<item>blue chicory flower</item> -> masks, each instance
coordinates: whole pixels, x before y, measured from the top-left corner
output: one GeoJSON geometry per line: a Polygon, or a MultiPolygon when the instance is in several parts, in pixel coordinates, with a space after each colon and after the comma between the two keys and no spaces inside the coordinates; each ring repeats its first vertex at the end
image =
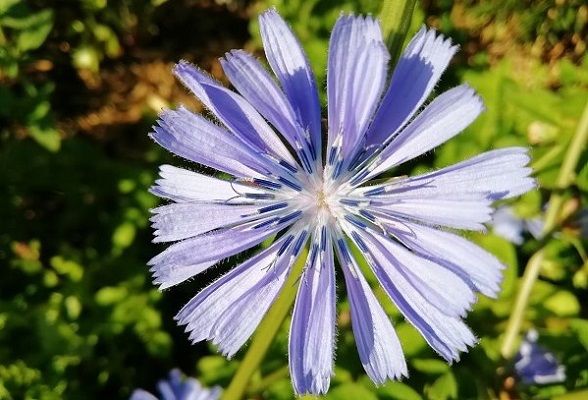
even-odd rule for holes
{"type": "Polygon", "coordinates": [[[529,219],[524,219],[518,216],[511,207],[506,206],[502,206],[497,208],[493,216],[491,225],[494,233],[495,234],[502,237],[512,243],[520,246],[524,241],[523,235],[524,231],[529,232],[534,238],[539,239],[542,233],[544,224],[543,219],[540,217],[529,219]]]}
{"type": "Polygon", "coordinates": [[[185,281],[225,259],[275,237],[273,242],[205,288],[186,304],[176,318],[187,329],[193,342],[211,340],[225,356],[232,357],[248,340],[272,304],[304,247],[309,246],[290,325],[289,364],[295,393],[326,393],[333,373],[336,314],[335,258],[339,263],[349,302],[353,329],[361,362],[370,378],[378,384],[407,375],[407,366],[394,328],[357,264],[365,259],[380,284],[404,316],[448,363],[459,359],[459,352],[476,343],[476,338],[462,320],[476,299],[476,292],[492,297],[498,293],[503,266],[496,258],[451,230],[484,230],[492,215],[492,202],[520,195],[535,187],[525,148],[513,147],[490,151],[443,169],[411,177],[389,177],[388,171],[435,148],[469,126],[485,108],[470,86],[462,85],[443,93],[421,110],[458,47],[432,30],[421,29],[409,43],[388,84],[388,54],[377,19],[341,14],[331,35],[327,70],[328,122],[326,143],[322,143],[321,112],[316,82],[304,52],[289,27],[273,8],[259,16],[265,54],[278,83],[254,56],[235,49],[221,59],[224,71],[239,94],[226,88],[187,62],[180,62],[173,71],[215,117],[214,122],[184,108],[163,111],[151,137],[164,148],[187,159],[225,173],[223,179],[163,164],[152,192],[173,202],[153,210],[154,242],[177,242],[150,261],[155,283],[163,290],[185,281]]]}
{"type": "Polygon", "coordinates": [[[517,374],[525,384],[547,384],[563,382],[566,378],[565,367],[559,363],[553,354],[538,344],[538,334],[536,330],[530,330],[527,334],[518,351],[514,359],[514,366],[517,374]]]}
{"type": "MultiPolygon", "coordinates": [[[[177,369],[172,369],[169,374],[169,380],[162,380],[158,382],[157,388],[160,395],[160,400],[219,400],[222,391],[220,387],[216,387],[209,389],[203,388],[196,378],[190,378],[182,379],[182,373],[177,369]]],[[[130,400],[159,400],[156,396],[142,389],[136,389],[131,395],[130,400]]]]}

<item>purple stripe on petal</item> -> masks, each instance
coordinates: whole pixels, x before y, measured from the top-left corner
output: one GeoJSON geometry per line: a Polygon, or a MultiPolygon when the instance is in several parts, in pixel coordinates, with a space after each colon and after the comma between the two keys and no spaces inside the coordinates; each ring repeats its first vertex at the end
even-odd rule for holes
{"type": "Polygon", "coordinates": [[[154,283],[159,284],[161,290],[182,282],[189,278],[202,272],[219,261],[252,247],[294,222],[294,220],[284,224],[277,223],[275,216],[266,219],[266,225],[255,222],[232,228],[215,231],[182,241],[171,246],[149,261],[154,278],[154,283]],[[252,227],[260,226],[256,229],[252,227]]]}
{"type": "MultiPolygon", "coordinates": [[[[335,270],[332,246],[328,245],[324,250],[318,250],[316,255],[310,254],[303,274],[301,278],[291,323],[289,341],[289,360],[291,376],[294,389],[297,395],[302,395],[306,393],[323,394],[327,392],[333,372],[333,355],[335,343],[336,302],[335,293],[335,270]]],[[[318,227],[313,237],[313,242],[317,243],[321,231],[318,227]]]]}
{"type": "Polygon", "coordinates": [[[484,109],[482,101],[468,85],[462,85],[441,94],[434,100],[387,145],[372,163],[368,165],[369,174],[363,179],[366,180],[402,163],[412,159],[438,146],[456,135],[472,123],[484,109]]]}
{"type": "Polygon", "coordinates": [[[267,218],[267,214],[261,215],[258,213],[259,205],[238,205],[195,203],[191,202],[189,203],[180,203],[164,205],[150,211],[155,214],[151,219],[155,237],[154,242],[164,242],[181,240],[199,235],[215,229],[227,227],[261,218],[267,218]]]}
{"type": "Polygon", "coordinates": [[[154,131],[151,135],[154,140],[163,147],[176,154],[193,161],[239,177],[263,177],[268,167],[260,157],[255,157],[253,153],[226,131],[210,122],[199,115],[194,114],[180,106],[176,111],[166,110],[160,115],[159,126],[154,126],[154,131]]]}
{"type": "Polygon", "coordinates": [[[394,71],[390,86],[381,103],[367,134],[367,145],[380,146],[387,142],[407,123],[428,97],[440,78],[456,51],[457,47],[451,45],[450,41],[432,30],[428,31],[423,27],[407,46],[394,71]]]}
{"type": "MultiPolygon", "coordinates": [[[[406,262],[404,255],[398,252],[398,248],[394,249],[393,253],[389,250],[390,242],[385,246],[380,242],[381,238],[368,234],[357,233],[364,242],[360,247],[364,247],[367,251],[366,258],[378,280],[387,293],[401,312],[419,331],[432,348],[448,361],[453,361],[459,359],[459,351],[466,351],[467,347],[475,344],[476,339],[460,318],[451,316],[439,309],[437,304],[432,304],[430,298],[438,298],[440,293],[433,291],[425,291],[423,285],[406,274],[408,268],[412,268],[418,264],[401,265],[402,261],[406,262]],[[399,255],[403,260],[398,260],[399,255]]],[[[463,290],[462,284],[457,286],[448,286],[444,288],[448,295],[460,296],[455,298],[454,310],[470,308],[470,296],[466,296],[468,292],[472,293],[466,285],[465,294],[463,290]]],[[[434,278],[442,278],[439,273],[434,278]]],[[[450,314],[456,314],[455,310],[450,314]]]]}
{"type": "Polygon", "coordinates": [[[162,165],[159,172],[161,179],[156,180],[156,185],[149,190],[155,195],[172,200],[179,203],[190,202],[225,202],[233,204],[245,202],[250,202],[247,196],[253,197],[257,196],[270,195],[267,191],[249,186],[212,177],[169,165],[162,165]]]}
{"type": "Polygon", "coordinates": [[[330,41],[327,79],[329,136],[328,141],[329,147],[334,145],[337,135],[342,135],[342,158],[352,158],[357,148],[357,144],[362,138],[374,111],[379,101],[386,80],[387,66],[389,55],[387,50],[383,43],[381,30],[378,21],[369,17],[361,18],[341,15],[338,20],[333,30],[330,41]]]}
{"type": "Polygon", "coordinates": [[[225,88],[188,63],[183,62],[176,65],[174,71],[177,77],[204,103],[207,108],[217,116],[219,120],[244,142],[250,144],[254,149],[276,155],[280,158],[292,164],[296,163],[280,139],[253,107],[239,95],[225,88]]]}
{"type": "Polygon", "coordinates": [[[260,112],[288,141],[292,147],[296,149],[296,143],[304,141],[304,130],[297,120],[295,112],[282,91],[269,74],[254,57],[243,51],[234,50],[224,56],[226,57],[220,61],[224,70],[231,82],[244,98],[260,112]]]}
{"type": "Polygon", "coordinates": [[[259,16],[260,30],[266,56],[271,67],[278,79],[289,101],[296,112],[301,126],[308,131],[318,159],[321,149],[321,111],[315,79],[307,58],[300,44],[287,24],[273,8],[259,16]]]}
{"type": "MultiPolygon", "coordinates": [[[[291,231],[269,247],[233,269],[203,290],[188,302],[176,316],[179,324],[186,325],[186,331],[190,332],[190,339],[195,342],[207,339],[219,345],[219,350],[228,357],[232,357],[251,335],[275,299],[286,279],[291,266],[294,260],[289,250],[278,256],[280,248],[293,233],[291,231]]],[[[289,249],[293,247],[290,240],[289,249]]]]}
{"type": "Polygon", "coordinates": [[[382,308],[357,265],[348,248],[338,249],[338,258],[344,273],[347,293],[351,309],[351,319],[353,332],[362,364],[369,377],[377,384],[382,384],[388,379],[398,379],[404,376],[408,376],[407,366],[403,354],[400,342],[389,318],[382,308]],[[343,251],[348,252],[347,256],[340,253],[343,251]]]}

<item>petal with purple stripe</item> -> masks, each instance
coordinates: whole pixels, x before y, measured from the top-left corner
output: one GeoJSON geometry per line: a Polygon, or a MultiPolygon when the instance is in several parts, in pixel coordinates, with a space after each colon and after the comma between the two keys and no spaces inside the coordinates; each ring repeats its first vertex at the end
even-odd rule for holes
{"type": "Polygon", "coordinates": [[[307,58],[299,42],[287,24],[273,8],[259,16],[260,30],[266,57],[272,69],[276,75],[289,101],[296,112],[300,124],[309,134],[317,157],[321,149],[321,111],[315,78],[307,58]]]}
{"type": "Polygon", "coordinates": [[[338,20],[333,30],[330,41],[327,79],[329,134],[328,143],[330,147],[335,146],[337,135],[342,135],[342,158],[352,157],[358,142],[363,136],[374,111],[380,99],[383,88],[386,81],[387,63],[389,59],[388,51],[383,43],[381,30],[378,22],[370,17],[360,18],[341,15],[338,20]]]}
{"type": "Polygon", "coordinates": [[[220,121],[245,143],[249,144],[253,149],[275,155],[293,165],[296,164],[290,153],[276,134],[254,108],[244,99],[232,91],[227,89],[188,63],[182,61],[173,69],[176,75],[220,121]]]}
{"type": "Polygon", "coordinates": [[[218,230],[179,242],[172,245],[149,261],[154,278],[154,283],[159,284],[161,290],[182,282],[189,278],[202,272],[221,260],[252,247],[284,228],[289,224],[277,223],[277,217],[270,217],[265,220],[267,224],[263,226],[264,222],[254,222],[233,228],[218,230]]]}
{"type": "Polygon", "coordinates": [[[176,110],[167,110],[162,113],[158,122],[158,126],[154,126],[151,136],[159,144],[170,151],[187,159],[239,177],[252,177],[263,178],[269,166],[241,143],[226,131],[200,116],[192,113],[181,106],[176,110]]]}
{"type": "Polygon", "coordinates": [[[298,142],[303,142],[305,133],[298,121],[294,110],[282,91],[269,74],[254,57],[243,51],[233,50],[225,55],[221,62],[224,70],[231,82],[244,98],[259,111],[261,115],[267,119],[288,141],[292,147],[296,148],[298,142]]]}
{"type": "Polygon", "coordinates": [[[173,200],[178,203],[193,202],[225,202],[233,204],[248,201],[253,198],[271,198],[272,194],[259,188],[244,185],[238,182],[224,180],[169,165],[161,165],[159,174],[161,178],[155,181],[156,185],[149,190],[157,196],[173,200]]]}
{"type": "Polygon", "coordinates": [[[351,321],[355,339],[362,364],[369,377],[377,384],[382,384],[388,379],[394,380],[408,375],[406,362],[403,353],[400,342],[390,320],[379,303],[355,261],[346,245],[342,248],[338,248],[338,258],[343,271],[351,310],[351,321]]]}
{"type": "MultiPolygon", "coordinates": [[[[357,232],[354,238],[355,243],[366,254],[366,258],[381,285],[401,312],[419,331],[432,348],[448,361],[453,361],[459,359],[459,351],[466,351],[467,347],[475,344],[476,339],[469,329],[458,316],[471,306],[471,291],[465,282],[458,283],[457,276],[445,270],[440,272],[427,268],[425,273],[429,282],[418,282],[415,275],[411,276],[406,272],[410,269],[418,268],[424,259],[415,257],[411,261],[407,255],[402,253],[399,247],[388,240],[384,245],[383,238],[370,234],[362,234],[357,232]],[[433,304],[430,299],[439,299],[444,296],[451,296],[454,302],[449,310],[441,310],[439,304],[433,304]],[[452,282],[441,287],[440,282],[452,282]],[[425,288],[430,284],[431,291],[425,288]],[[445,291],[441,294],[437,289],[445,291]]],[[[418,275],[423,277],[422,272],[418,275]]]]}
{"type": "Polygon", "coordinates": [[[434,30],[427,30],[423,27],[408,44],[394,71],[390,86],[383,99],[366,136],[368,146],[373,145],[377,147],[387,143],[412,117],[423,104],[437,83],[458,48],[452,45],[450,40],[436,34],[434,30]]]}
{"type": "Polygon", "coordinates": [[[219,345],[219,350],[228,357],[232,357],[252,334],[266,313],[278,294],[286,279],[293,261],[291,254],[292,245],[293,241],[288,242],[289,235],[285,235],[269,247],[233,269],[200,292],[185,305],[176,317],[179,324],[186,325],[186,331],[190,332],[190,339],[194,342],[209,340],[219,345]],[[287,244],[288,248],[285,252],[281,253],[283,244],[287,244]]]}
{"type": "Polygon", "coordinates": [[[368,164],[369,173],[363,180],[369,179],[393,167],[410,160],[438,146],[456,135],[472,123],[484,109],[482,102],[472,89],[466,85],[462,85],[443,93],[434,100],[387,145],[372,163],[368,164]]]}
{"type": "Polygon", "coordinates": [[[319,394],[327,392],[333,372],[333,355],[335,343],[335,329],[336,309],[334,260],[332,246],[328,245],[322,251],[316,243],[323,241],[318,237],[327,233],[318,227],[312,241],[315,245],[311,249],[304,272],[301,278],[292,318],[289,340],[289,360],[291,377],[295,392],[299,395],[307,393],[319,394]]]}

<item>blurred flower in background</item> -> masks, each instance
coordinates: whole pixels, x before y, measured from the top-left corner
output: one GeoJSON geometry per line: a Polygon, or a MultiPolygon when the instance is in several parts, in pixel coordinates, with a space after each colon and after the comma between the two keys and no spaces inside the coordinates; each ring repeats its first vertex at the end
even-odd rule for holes
{"type": "Polygon", "coordinates": [[[497,208],[493,215],[491,223],[492,229],[495,234],[502,237],[514,244],[521,245],[524,241],[523,233],[528,232],[536,239],[540,237],[543,227],[543,220],[539,217],[528,219],[520,218],[510,206],[502,206],[497,208]]]}
{"type": "Polygon", "coordinates": [[[203,388],[196,378],[187,378],[183,379],[180,370],[174,369],[170,371],[168,380],[162,380],[158,382],[157,387],[160,396],[159,398],[144,390],[140,389],[136,389],[131,395],[130,400],[217,400],[220,398],[222,391],[220,387],[214,387],[210,389],[203,388]]]}
{"type": "Polygon", "coordinates": [[[553,354],[537,343],[538,339],[538,332],[532,328],[527,334],[514,358],[514,367],[517,374],[524,383],[529,385],[534,384],[547,384],[563,382],[566,379],[565,366],[560,364],[553,354]]]}

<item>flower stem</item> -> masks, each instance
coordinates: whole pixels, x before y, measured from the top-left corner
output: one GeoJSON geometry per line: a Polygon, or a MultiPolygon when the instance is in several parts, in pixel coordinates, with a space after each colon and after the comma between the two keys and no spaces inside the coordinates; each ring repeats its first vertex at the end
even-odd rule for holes
{"type": "MultiPolygon", "coordinates": [[[[512,314],[509,318],[501,348],[501,355],[505,358],[510,358],[515,350],[515,340],[520,330],[532,288],[539,274],[545,254],[545,240],[543,246],[530,258],[522,278],[520,287],[516,297],[512,314]]],[[[570,143],[560,170],[556,184],[558,189],[565,189],[573,183],[575,178],[575,169],[588,140],[588,103],[585,108],[575,133],[570,143]]],[[[564,199],[561,191],[555,191],[550,196],[548,208],[546,212],[542,236],[544,236],[555,229],[564,199]]]]}
{"type": "Polygon", "coordinates": [[[296,295],[298,284],[298,280],[304,267],[306,258],[306,252],[302,252],[292,269],[280,293],[268,312],[261,322],[236,373],[228,387],[222,396],[222,400],[238,400],[242,399],[252,376],[256,371],[266,353],[283,323],[290,310],[296,295]]]}
{"type": "Polygon", "coordinates": [[[411,22],[413,11],[417,0],[383,0],[382,9],[380,13],[383,35],[391,56],[390,62],[391,66],[396,65],[411,22]]]}

